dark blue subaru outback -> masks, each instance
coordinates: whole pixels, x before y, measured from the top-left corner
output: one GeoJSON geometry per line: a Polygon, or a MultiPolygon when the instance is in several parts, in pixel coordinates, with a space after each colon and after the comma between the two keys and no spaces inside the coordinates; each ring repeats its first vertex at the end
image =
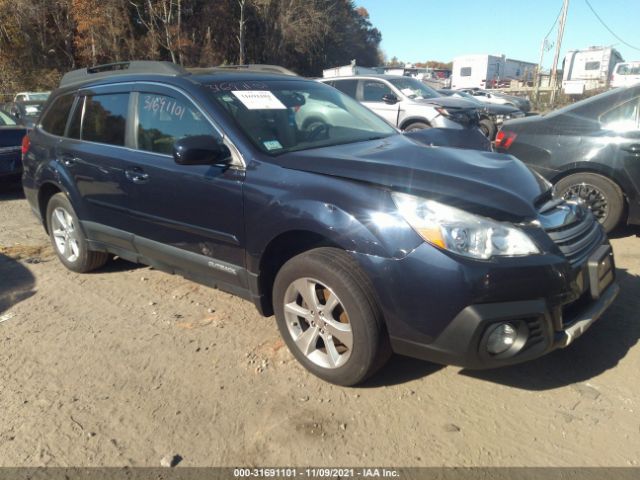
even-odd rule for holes
{"type": "Polygon", "coordinates": [[[392,351],[445,364],[476,368],[496,367],[528,360],[569,344],[599,318],[617,295],[612,251],[601,227],[581,205],[553,199],[547,183],[510,155],[433,146],[402,134],[340,91],[314,81],[285,75],[215,69],[188,71],[169,63],[132,62],[69,72],[50,98],[39,122],[24,143],[24,191],[35,213],[41,218],[62,263],[76,273],[100,268],[111,254],[153,266],[225,290],[252,301],[264,316],[275,314],[281,334],[295,357],[313,374],[336,384],[352,385],[364,380],[382,365],[392,351]]]}

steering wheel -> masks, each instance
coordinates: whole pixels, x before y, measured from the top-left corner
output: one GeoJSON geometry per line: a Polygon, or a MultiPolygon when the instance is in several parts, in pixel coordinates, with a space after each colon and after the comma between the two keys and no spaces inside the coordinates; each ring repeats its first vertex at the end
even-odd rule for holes
{"type": "Polygon", "coordinates": [[[319,119],[314,119],[306,124],[304,129],[306,136],[306,141],[314,141],[329,138],[330,125],[323,121],[319,119]]]}

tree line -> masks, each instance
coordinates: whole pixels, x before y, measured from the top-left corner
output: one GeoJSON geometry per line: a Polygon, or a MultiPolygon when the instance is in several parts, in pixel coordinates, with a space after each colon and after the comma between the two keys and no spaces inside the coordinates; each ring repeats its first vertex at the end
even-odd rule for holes
{"type": "Polygon", "coordinates": [[[55,87],[63,73],[76,68],[129,60],[167,60],[189,67],[241,63],[261,63],[282,65],[304,76],[320,76],[322,69],[347,64],[354,58],[359,65],[372,66],[379,64],[381,34],[371,23],[366,9],[356,7],[352,0],[0,0],[0,93],[21,90],[49,89],[55,87]]]}

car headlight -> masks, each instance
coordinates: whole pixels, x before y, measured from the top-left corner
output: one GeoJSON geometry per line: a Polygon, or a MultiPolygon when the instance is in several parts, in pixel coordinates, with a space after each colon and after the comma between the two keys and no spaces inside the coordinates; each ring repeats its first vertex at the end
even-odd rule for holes
{"type": "Polygon", "coordinates": [[[454,253],[477,259],[488,259],[495,256],[519,256],[540,253],[537,247],[526,233],[510,224],[496,221],[491,219],[466,212],[460,209],[420,197],[404,193],[392,192],[392,198],[400,214],[423,239],[431,244],[454,253]]]}

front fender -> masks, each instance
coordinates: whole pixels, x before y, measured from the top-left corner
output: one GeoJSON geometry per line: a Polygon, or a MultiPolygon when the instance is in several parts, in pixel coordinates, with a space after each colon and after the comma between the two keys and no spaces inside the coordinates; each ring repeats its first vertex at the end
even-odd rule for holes
{"type": "Polygon", "coordinates": [[[415,249],[423,241],[398,213],[389,192],[382,188],[363,183],[325,175],[288,169],[263,163],[256,171],[248,171],[245,187],[245,209],[248,269],[255,272],[263,253],[274,239],[288,232],[311,232],[346,250],[368,255],[397,259],[402,258],[415,249]]]}

